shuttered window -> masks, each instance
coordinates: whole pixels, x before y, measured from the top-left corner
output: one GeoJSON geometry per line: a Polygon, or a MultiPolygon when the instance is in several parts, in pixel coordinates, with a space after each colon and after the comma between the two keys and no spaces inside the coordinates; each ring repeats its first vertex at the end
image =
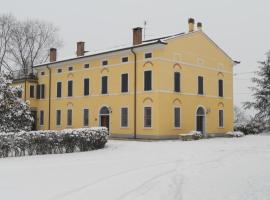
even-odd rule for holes
{"type": "Polygon", "coordinates": [[[127,74],[122,74],[121,77],[121,92],[123,93],[128,92],[128,74],[126,73],[127,74]]]}
{"type": "Polygon", "coordinates": [[[30,85],[30,98],[34,98],[34,89],[35,91],[34,85],[30,85]]]}
{"type": "Polygon", "coordinates": [[[144,71],[144,91],[151,91],[152,89],[152,71],[144,71]]]}
{"type": "Polygon", "coordinates": [[[69,109],[67,111],[67,124],[68,126],[72,126],[72,111],[73,110],[69,109]]]}
{"type": "Polygon", "coordinates": [[[175,107],[174,110],[174,127],[176,128],[180,128],[181,124],[180,123],[180,119],[181,111],[179,107],[175,107]]]}
{"type": "Polygon", "coordinates": [[[218,89],[219,97],[223,97],[223,80],[219,80],[218,83],[218,89]]]}
{"type": "Polygon", "coordinates": [[[147,128],[151,128],[152,126],[152,108],[150,107],[144,107],[144,127],[147,128]]]}
{"type": "Polygon", "coordinates": [[[128,108],[121,108],[121,127],[128,127],[128,108]]]}
{"type": "Polygon", "coordinates": [[[199,76],[198,79],[198,94],[203,95],[204,93],[204,81],[202,76],[199,76]]]}
{"type": "Polygon", "coordinates": [[[107,76],[103,76],[102,79],[102,94],[107,94],[108,92],[108,77],[107,76]]]}
{"type": "Polygon", "coordinates": [[[89,88],[90,85],[90,81],[89,78],[85,78],[84,81],[84,96],[88,96],[90,92],[89,93],[90,88],[89,90],[90,86],[89,88]]]}
{"type": "Polygon", "coordinates": [[[60,98],[62,95],[62,83],[61,82],[57,82],[57,98],[60,98]]]}
{"type": "Polygon", "coordinates": [[[219,127],[222,128],[224,127],[224,111],[223,110],[219,110],[219,127]]]}
{"type": "Polygon", "coordinates": [[[180,92],[180,88],[181,88],[180,84],[181,80],[181,76],[179,72],[175,72],[174,75],[174,91],[176,92],[180,92]]]}
{"type": "Polygon", "coordinates": [[[40,124],[41,126],[44,125],[44,111],[42,109],[40,112],[40,124]]]}
{"type": "Polygon", "coordinates": [[[57,110],[56,113],[56,125],[59,126],[61,125],[61,110],[57,110]]]}
{"type": "Polygon", "coordinates": [[[89,126],[89,109],[84,109],[83,112],[83,125],[85,126],[89,126]]]}
{"type": "Polygon", "coordinates": [[[72,97],[73,95],[73,81],[71,80],[69,81],[68,82],[68,97],[72,97]]]}

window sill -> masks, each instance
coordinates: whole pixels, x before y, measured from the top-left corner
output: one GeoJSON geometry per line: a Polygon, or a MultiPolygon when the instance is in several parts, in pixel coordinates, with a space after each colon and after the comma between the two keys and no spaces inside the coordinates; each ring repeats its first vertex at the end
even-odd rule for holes
{"type": "Polygon", "coordinates": [[[204,94],[196,94],[199,96],[207,96],[204,94]]]}
{"type": "Polygon", "coordinates": [[[181,130],[183,128],[179,127],[173,127],[174,130],[181,130]]]}
{"type": "Polygon", "coordinates": [[[144,130],[152,130],[154,128],[152,127],[143,127],[144,130]]]}
{"type": "Polygon", "coordinates": [[[129,127],[119,127],[122,129],[129,129],[129,127]]]}
{"type": "Polygon", "coordinates": [[[219,127],[219,129],[224,129],[224,127],[219,127]]]}

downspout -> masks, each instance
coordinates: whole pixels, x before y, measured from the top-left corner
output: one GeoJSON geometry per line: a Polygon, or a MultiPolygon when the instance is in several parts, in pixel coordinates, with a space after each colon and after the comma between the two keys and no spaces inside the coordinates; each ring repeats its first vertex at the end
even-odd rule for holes
{"type": "Polygon", "coordinates": [[[52,129],[51,128],[51,123],[50,125],[51,119],[51,67],[50,69],[48,64],[47,66],[46,66],[49,71],[49,97],[48,102],[49,100],[48,104],[49,102],[49,106],[48,121],[48,130],[52,129]]]}
{"type": "Polygon", "coordinates": [[[133,53],[134,57],[134,139],[137,139],[137,54],[135,53],[133,48],[131,48],[131,52],[133,53]]]}

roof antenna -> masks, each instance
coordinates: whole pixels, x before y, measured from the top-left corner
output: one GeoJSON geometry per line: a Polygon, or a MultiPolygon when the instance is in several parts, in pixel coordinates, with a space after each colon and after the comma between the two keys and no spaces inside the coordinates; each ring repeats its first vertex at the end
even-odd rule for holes
{"type": "Polygon", "coordinates": [[[146,30],[147,22],[148,21],[144,20],[144,41],[146,38],[146,30]]]}

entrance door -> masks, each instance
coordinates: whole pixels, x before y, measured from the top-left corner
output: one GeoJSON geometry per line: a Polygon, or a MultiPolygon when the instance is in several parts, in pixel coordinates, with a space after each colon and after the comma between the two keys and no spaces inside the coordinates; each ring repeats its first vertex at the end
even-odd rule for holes
{"type": "Polygon", "coordinates": [[[38,130],[37,129],[37,111],[32,110],[31,113],[31,114],[34,119],[34,121],[33,121],[31,130],[34,131],[38,130]]]}
{"type": "Polygon", "coordinates": [[[110,113],[108,107],[102,107],[99,114],[100,116],[100,126],[108,128],[109,131],[110,125],[110,113]]]}
{"type": "Polygon", "coordinates": [[[199,131],[204,134],[205,132],[205,113],[204,108],[200,107],[199,107],[196,114],[196,130],[199,131]]]}
{"type": "Polygon", "coordinates": [[[102,115],[101,118],[101,126],[103,127],[107,127],[109,131],[109,116],[105,115],[102,115]]]}

